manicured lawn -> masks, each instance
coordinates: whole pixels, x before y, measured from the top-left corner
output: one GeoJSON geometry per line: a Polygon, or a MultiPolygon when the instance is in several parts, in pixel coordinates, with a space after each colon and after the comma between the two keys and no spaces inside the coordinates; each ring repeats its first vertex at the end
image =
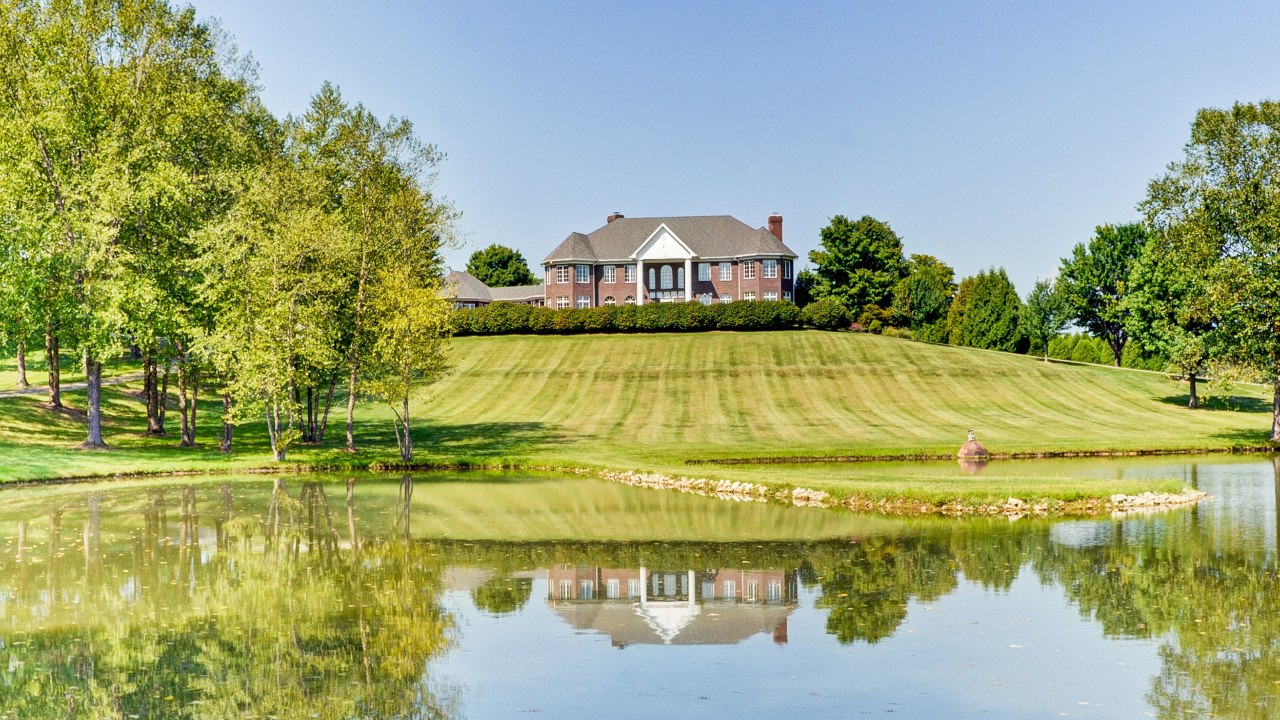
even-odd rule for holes
{"type": "MultiPolygon", "coordinates": [[[[426,390],[415,410],[420,461],[502,463],[640,470],[825,489],[840,495],[973,500],[1003,496],[1068,498],[1181,486],[1173,482],[1065,478],[1050,469],[1017,476],[996,472],[970,478],[938,465],[901,468],[862,464],[688,466],[686,460],[768,457],[954,453],[971,427],[992,452],[1214,448],[1263,444],[1269,427],[1270,396],[1249,385],[1199,411],[1185,409],[1186,387],[1153,373],[1040,362],[1032,358],[859,334],[799,332],[464,338],[455,340],[456,373],[426,390]]],[[[177,412],[169,413],[171,438],[145,438],[142,404],[121,385],[107,389],[107,438],[116,451],[89,453],[68,449],[83,438],[78,420],[37,407],[43,396],[0,400],[0,480],[154,470],[207,469],[271,465],[261,422],[238,428],[234,455],[216,453],[217,405],[202,406],[199,450],[176,449],[177,412]]],[[[290,462],[339,466],[396,460],[388,412],[362,404],[356,425],[361,454],[342,453],[344,397],[336,406],[324,448],[297,448],[290,462]]],[[[67,394],[73,405],[83,406],[83,392],[67,394]]]]}

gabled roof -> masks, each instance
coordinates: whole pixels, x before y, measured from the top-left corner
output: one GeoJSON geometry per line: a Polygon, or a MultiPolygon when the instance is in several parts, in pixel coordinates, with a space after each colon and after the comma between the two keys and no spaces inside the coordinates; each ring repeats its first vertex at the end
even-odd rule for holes
{"type": "Polygon", "coordinates": [[[544,259],[543,264],[576,260],[597,261],[625,261],[650,237],[657,228],[664,224],[700,258],[729,258],[754,255],[774,255],[795,258],[796,254],[779,241],[765,228],[753,228],[728,215],[722,216],[659,217],[655,218],[618,218],[587,235],[574,232],[544,259]]]}
{"type": "Polygon", "coordinates": [[[444,287],[446,296],[462,301],[473,301],[492,302],[491,290],[483,283],[466,271],[453,271],[445,278],[444,287]]]}
{"type": "Polygon", "coordinates": [[[496,287],[488,289],[493,301],[506,301],[511,302],[526,301],[532,299],[542,299],[545,295],[545,289],[543,285],[496,287]]]}

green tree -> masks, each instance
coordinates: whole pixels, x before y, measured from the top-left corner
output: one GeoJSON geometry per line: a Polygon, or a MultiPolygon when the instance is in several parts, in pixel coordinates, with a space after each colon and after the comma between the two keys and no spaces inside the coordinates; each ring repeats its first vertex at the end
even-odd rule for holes
{"type": "Polygon", "coordinates": [[[907,275],[907,263],[903,256],[902,241],[887,224],[868,216],[852,221],[838,214],[819,232],[822,249],[809,252],[809,260],[814,263],[817,281],[812,290],[813,299],[832,298],[839,302],[852,314],[861,313],[866,305],[875,304],[886,309],[891,302],[894,285],[907,275]]]}
{"type": "Polygon", "coordinates": [[[1143,222],[1117,226],[1107,225],[1097,226],[1093,240],[1075,245],[1071,258],[1062,259],[1059,281],[1074,306],[1077,325],[1104,339],[1112,349],[1116,366],[1120,366],[1124,348],[1129,336],[1125,325],[1129,312],[1124,301],[1129,291],[1129,278],[1132,267],[1136,263],[1149,236],[1149,232],[1143,222]]]}
{"type": "Polygon", "coordinates": [[[920,340],[920,331],[922,327],[935,321],[945,314],[949,297],[947,283],[939,277],[933,265],[918,266],[912,274],[900,281],[894,288],[893,309],[901,317],[907,320],[916,340],[920,340]]]}
{"type": "Polygon", "coordinates": [[[1182,161],[1171,164],[1166,174],[1150,183],[1147,197],[1140,206],[1153,226],[1171,239],[1170,253],[1179,273],[1204,271],[1205,300],[1216,325],[1209,338],[1211,356],[1218,361],[1244,365],[1274,387],[1271,441],[1280,441],[1280,284],[1275,281],[1280,275],[1280,197],[1275,190],[1280,180],[1280,103],[1265,101],[1255,104],[1235,104],[1230,110],[1206,109],[1198,111],[1182,161]]]}
{"type": "Polygon", "coordinates": [[[1021,302],[1012,283],[1002,268],[983,271],[961,282],[948,317],[949,336],[947,341],[951,344],[1015,352],[1024,336],[1018,325],[1021,308],[1021,302]]]}
{"type": "Polygon", "coordinates": [[[931,255],[912,254],[907,261],[907,270],[909,274],[918,272],[925,269],[930,269],[942,284],[946,293],[946,298],[949,303],[958,288],[955,282],[955,272],[953,268],[931,255]]]}
{"type": "Polygon", "coordinates": [[[1195,229],[1175,226],[1163,232],[1154,233],[1145,246],[1141,256],[1130,272],[1130,291],[1124,302],[1128,311],[1126,327],[1134,343],[1148,352],[1168,359],[1167,370],[1189,381],[1189,408],[1198,408],[1197,375],[1209,360],[1209,340],[1214,327],[1211,304],[1204,280],[1212,268],[1191,266],[1191,260],[1206,260],[1203,255],[1177,253],[1178,234],[1195,229]]]}
{"type": "Polygon", "coordinates": [[[813,292],[818,282],[818,276],[807,268],[797,272],[794,282],[794,293],[795,303],[798,307],[803,308],[815,300],[813,292]]]}
{"type": "Polygon", "coordinates": [[[1050,341],[1056,337],[1069,325],[1075,311],[1070,300],[1056,283],[1046,280],[1038,280],[1023,305],[1019,319],[1019,326],[1032,342],[1033,346],[1042,350],[1045,363],[1048,359],[1050,341]]]}
{"type": "Polygon", "coordinates": [[[497,244],[493,244],[484,249],[476,251],[471,255],[465,270],[489,287],[507,287],[537,285],[541,284],[541,280],[530,271],[527,261],[519,251],[497,244]]]}

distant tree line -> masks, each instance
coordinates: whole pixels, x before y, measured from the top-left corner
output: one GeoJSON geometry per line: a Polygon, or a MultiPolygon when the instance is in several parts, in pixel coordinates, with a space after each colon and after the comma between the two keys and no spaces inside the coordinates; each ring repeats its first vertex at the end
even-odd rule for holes
{"type": "Polygon", "coordinates": [[[902,241],[886,223],[867,216],[855,221],[838,215],[821,232],[821,248],[809,254],[813,269],[798,272],[796,300],[808,313],[818,306],[834,327],[847,324],[858,330],[911,335],[921,340],[1164,371],[1189,382],[1189,407],[1198,407],[1197,377],[1204,375],[1261,381],[1274,387],[1271,441],[1280,441],[1280,103],[1266,101],[1256,104],[1237,104],[1228,110],[1208,109],[1198,112],[1183,158],[1150,184],[1140,207],[1143,222],[1098,226],[1090,241],[1078,244],[1060,266],[1055,280],[1040,280],[1023,301],[1002,268],[991,268],[953,284],[953,270],[932,256],[904,255],[902,241]],[[1062,336],[1071,325],[1089,335],[1062,336]]]}
{"type": "Polygon", "coordinates": [[[443,155],[418,139],[406,119],[380,120],[326,83],[300,117],[274,118],[256,93],[256,67],[213,25],[196,20],[195,9],[146,0],[105,3],[0,2],[0,77],[0,314],[4,342],[19,358],[20,382],[25,382],[26,351],[44,345],[51,409],[61,409],[59,353],[79,354],[88,382],[86,447],[102,447],[102,363],[128,350],[141,357],[149,434],[166,434],[165,398],[176,392],[181,446],[195,446],[197,401],[206,388],[222,399],[221,450],[231,450],[234,426],[252,419],[266,422],[274,455],[281,461],[294,442],[323,442],[336,392],[346,398],[346,447],[354,452],[353,415],[358,396],[383,400],[395,413],[403,458],[412,457],[408,413],[411,385],[444,372],[449,303],[440,297],[442,247],[452,240],[456,210],[432,193],[433,171],[443,155]]]}

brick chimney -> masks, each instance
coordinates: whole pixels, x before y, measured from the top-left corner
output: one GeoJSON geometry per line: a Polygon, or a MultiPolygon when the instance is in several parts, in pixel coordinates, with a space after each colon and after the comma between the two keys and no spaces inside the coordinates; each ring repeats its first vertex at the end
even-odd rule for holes
{"type": "Polygon", "coordinates": [[[624,218],[623,214],[615,212],[607,216],[607,223],[611,223],[615,220],[624,218]]]}
{"type": "Polygon", "coordinates": [[[769,216],[768,223],[769,231],[781,242],[783,237],[782,232],[782,227],[783,219],[781,215],[775,213],[769,216]]]}

